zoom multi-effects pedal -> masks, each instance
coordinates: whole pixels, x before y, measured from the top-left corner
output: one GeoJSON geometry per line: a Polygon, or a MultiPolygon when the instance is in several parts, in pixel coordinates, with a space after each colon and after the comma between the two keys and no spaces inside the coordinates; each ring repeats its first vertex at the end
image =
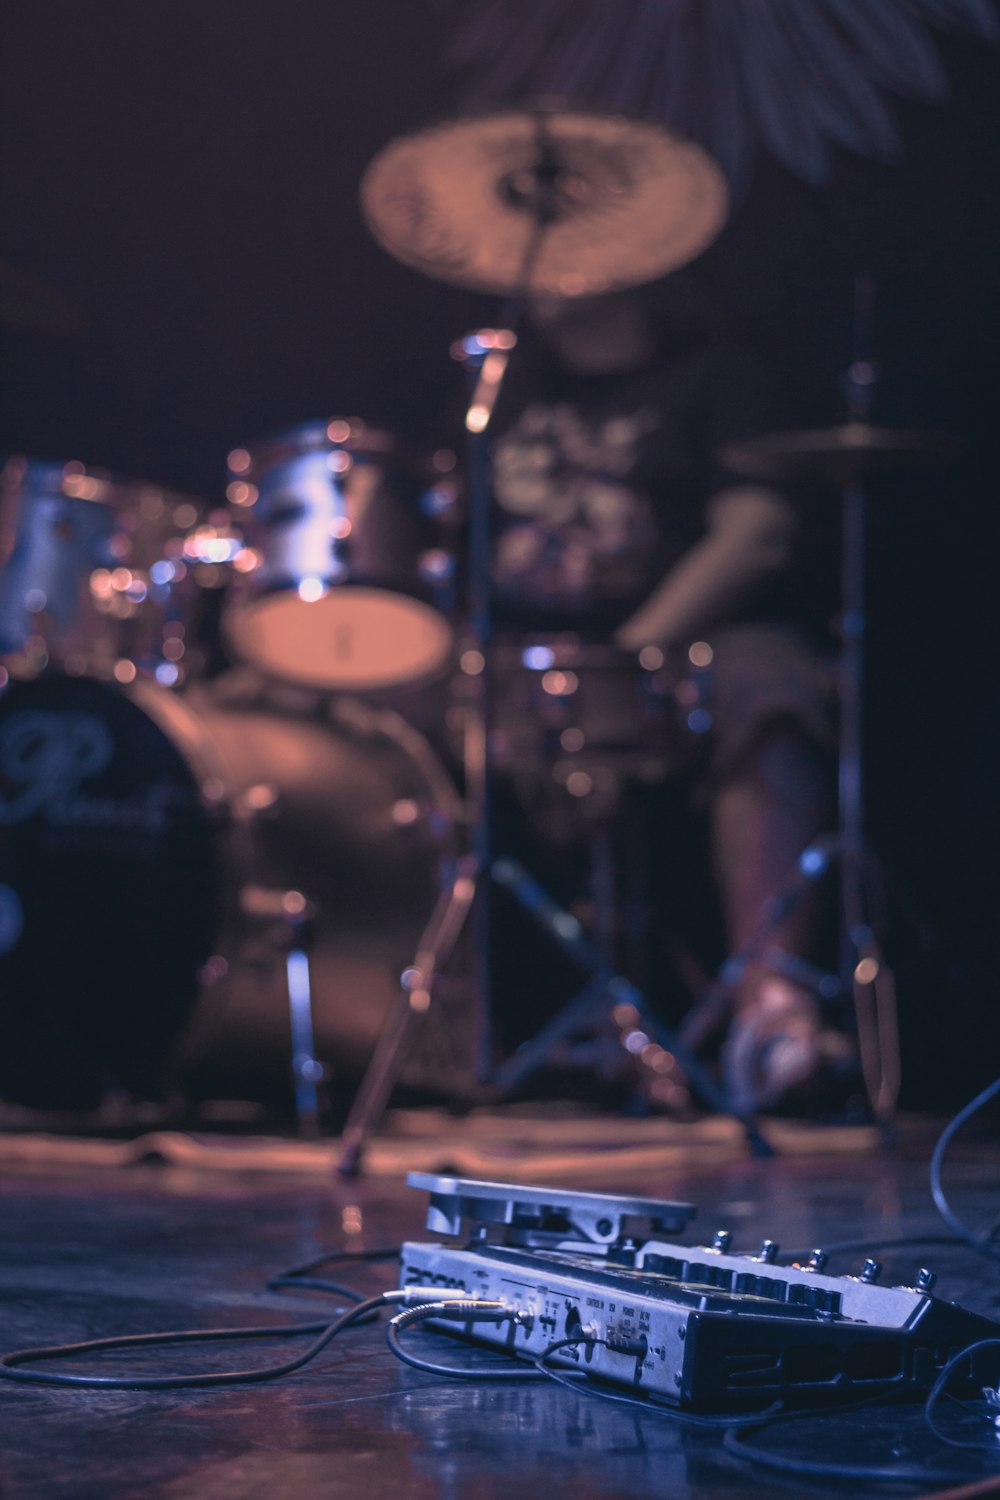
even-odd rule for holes
{"type": "MultiPolygon", "coordinates": [[[[932,1295],[935,1276],[921,1269],[910,1285],[882,1286],[880,1265],[869,1259],[856,1275],[828,1276],[822,1250],[791,1266],[777,1263],[778,1245],[766,1239],[755,1253],[734,1252],[728,1233],[719,1230],[708,1245],[684,1246],[674,1240],[695,1214],[692,1204],[473,1181],[413,1172],[407,1182],[430,1193],[427,1229],[456,1238],[450,1243],[406,1243],[402,1248],[400,1285],[454,1289],[457,1296],[500,1302],[511,1315],[495,1321],[428,1319],[434,1325],[532,1360],[563,1339],[578,1341],[550,1354],[551,1362],[688,1410],[752,1410],[780,1401],[809,1405],[928,1388],[946,1362],[980,1339],[1000,1336],[1000,1325],[932,1295]]],[[[976,1355],[969,1355],[968,1367],[955,1370],[955,1390],[977,1381],[976,1355]]]]}

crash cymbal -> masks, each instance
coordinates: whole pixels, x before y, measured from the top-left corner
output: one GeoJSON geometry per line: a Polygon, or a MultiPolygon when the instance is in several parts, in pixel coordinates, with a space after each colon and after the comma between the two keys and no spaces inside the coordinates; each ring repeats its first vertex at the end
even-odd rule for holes
{"type": "Polygon", "coordinates": [[[0,326],[15,328],[28,331],[72,336],[81,332],[85,323],[81,309],[61,292],[32,275],[0,261],[0,326]]]}
{"type": "Polygon", "coordinates": [[[841,486],[868,479],[912,471],[945,463],[959,457],[957,445],[946,435],[877,427],[859,421],[825,429],[780,432],[724,448],[719,456],[727,467],[751,477],[775,480],[815,480],[841,486]]]}
{"type": "Polygon", "coordinates": [[[687,263],[716,237],[727,215],[727,189],[720,169],[702,149],[654,125],[612,114],[542,108],[509,110],[457,119],[390,142],[369,164],[361,184],[361,207],[376,239],[394,258],[432,277],[457,286],[491,293],[572,296],[601,293],[644,282],[687,263]]]}

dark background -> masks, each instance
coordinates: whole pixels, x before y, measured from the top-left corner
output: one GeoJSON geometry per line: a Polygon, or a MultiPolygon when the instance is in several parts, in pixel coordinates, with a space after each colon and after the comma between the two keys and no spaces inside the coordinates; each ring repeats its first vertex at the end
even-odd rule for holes
{"type": "MultiPolygon", "coordinates": [[[[82,460],[221,500],[227,448],[312,416],[355,412],[433,446],[451,439],[460,390],[447,345],[461,331],[494,315],[494,304],[428,282],[390,261],[371,241],[356,206],[359,177],[375,151],[395,135],[454,108],[456,84],[443,65],[443,22],[419,0],[7,0],[0,23],[2,150],[0,259],[52,282],[85,309],[86,330],[74,338],[4,331],[0,450],[82,460]]],[[[991,46],[941,37],[952,97],[940,107],[899,102],[904,153],[894,166],[839,155],[829,184],[810,187],[765,159],[713,254],[723,292],[745,334],[765,349],[784,376],[795,423],[825,423],[841,416],[838,378],[849,357],[852,274],[863,266],[878,280],[876,343],[883,373],[875,416],[886,423],[945,430],[963,441],[967,456],[951,470],[879,488],[871,526],[870,830],[891,874],[894,955],[900,970],[910,1098],[960,1096],[998,1071],[996,1004],[995,637],[996,381],[1000,58],[991,46]]]]}

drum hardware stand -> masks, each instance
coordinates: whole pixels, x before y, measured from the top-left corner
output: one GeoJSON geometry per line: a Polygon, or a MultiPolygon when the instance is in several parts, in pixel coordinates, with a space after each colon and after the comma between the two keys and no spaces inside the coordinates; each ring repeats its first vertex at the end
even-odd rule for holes
{"type": "MultiPolygon", "coordinates": [[[[450,889],[443,893],[423,939],[412,990],[404,973],[404,993],[389,1032],[379,1043],[355,1105],[341,1171],[356,1171],[363,1139],[386,1102],[412,1020],[428,1007],[432,976],[455,940],[470,907],[474,938],[473,979],[478,1008],[477,1076],[484,1084],[494,1081],[492,1006],[490,882],[504,883],[510,875],[510,863],[494,860],[489,653],[492,640],[491,512],[492,489],[488,430],[516,334],[510,328],[472,333],[452,347],[452,354],[469,372],[471,392],[465,423],[468,435],[468,624],[471,640],[463,665],[474,687],[466,723],[464,760],[472,853],[450,889]]],[[[545,103],[530,110],[530,151],[519,166],[491,183],[499,212],[481,216],[484,245],[492,251],[507,242],[513,221],[529,222],[523,248],[494,289],[509,295],[508,319],[515,330],[532,287],[532,279],[549,232],[580,213],[575,195],[564,191],[565,181],[580,175],[580,163],[568,168],[547,117],[553,110],[545,103]]],[[[409,264],[413,249],[409,236],[395,234],[397,193],[386,189],[381,176],[385,155],[370,167],[361,193],[367,219],[386,248],[409,264]]],[[[706,157],[700,168],[711,207],[680,256],[667,256],[643,268],[648,276],[691,258],[716,233],[724,213],[724,191],[706,157]]],[[[614,233],[608,241],[593,292],[622,284],[622,240],[614,233]]],[[[590,950],[580,932],[579,938],[594,973],[594,992],[608,996],[611,983],[628,983],[590,950]]],[[[691,1057],[692,1080],[713,1107],[725,1109],[726,1103],[696,1060],[691,1057]]],[[[769,1151],[750,1120],[742,1121],[756,1149],[769,1151]]],[[[691,201],[677,207],[685,226],[694,212],[691,201]]],[[[568,257],[567,279],[587,284],[568,257]]],[[[673,1046],[662,1025],[649,1022],[673,1046]]],[[[476,285],[482,290],[482,268],[476,271],[476,285]]],[[[429,269],[418,255],[420,269],[429,269]]]]}
{"type": "Polygon", "coordinates": [[[685,1045],[697,1051],[713,1032],[721,1028],[731,1012],[731,997],[751,964],[757,961],[794,984],[818,993],[822,999],[831,1000],[844,991],[840,979],[786,949],[771,945],[770,940],[781,923],[799,907],[809,888],[826,874],[838,851],[837,839],[825,835],[807,846],[798,857],[793,874],[783,888],[764,903],[754,931],[742,948],[726,957],[698,1001],[683,1018],[678,1028],[685,1045]]]}
{"type": "Polygon", "coordinates": [[[378,1042],[343,1128],[337,1172],[348,1178],[359,1173],[366,1144],[383,1116],[416,1027],[431,1009],[435,982],[453,952],[472,905],[476,889],[474,856],[470,854],[458,860],[452,881],[442,890],[431,916],[419,940],[412,964],[402,972],[400,995],[378,1042]]]}
{"type": "MultiPolygon", "coordinates": [[[[588,1025],[605,1018],[616,1021],[615,1013],[620,1006],[629,1008],[629,1034],[654,1041],[677,1059],[692,1090],[713,1113],[734,1116],[742,1126],[753,1155],[764,1157],[774,1154],[751,1114],[734,1110],[722,1089],[718,1086],[689,1046],[656,1015],[642,991],[614,968],[604,942],[587,937],[577,917],[559,906],[522,865],[511,859],[499,859],[492,866],[493,879],[509,892],[559,948],[591,975],[580,991],[533,1039],[523,1044],[494,1074],[494,1083],[505,1092],[518,1087],[545,1063],[559,1043],[568,1040],[588,1025]]],[[[600,869],[600,856],[598,860],[598,885],[610,872],[600,869]]]]}
{"type": "MultiPolygon", "coordinates": [[[[864,835],[863,708],[866,623],[865,605],[867,477],[883,468],[892,472],[918,459],[948,456],[949,444],[919,435],[874,428],[869,425],[879,371],[869,356],[875,293],[870,275],[858,274],[854,288],[854,357],[845,375],[848,426],[805,435],[779,434],[731,450],[722,456],[736,468],[764,479],[840,480],[842,514],[840,653],[838,666],[839,730],[837,788],[837,834],[814,841],[798,859],[800,877],[815,880],[835,859],[839,870],[839,898],[843,926],[841,964],[853,997],[862,1078],[874,1120],[887,1130],[891,1125],[901,1082],[895,981],[870,918],[870,855],[864,835]]],[[[689,1017],[688,1040],[707,1034],[698,1011],[715,1008],[730,992],[773,929],[802,894],[786,890],[764,906],[758,931],[747,948],[725,961],[713,986],[689,1017]]]]}
{"type": "Polygon", "coordinates": [[[240,892],[240,906],[245,915],[281,924],[285,948],[285,968],[289,1007],[291,1070],[294,1090],[295,1111],[300,1135],[306,1139],[316,1139],[319,1134],[319,1086],[326,1076],[326,1070],[315,1054],[311,981],[307,948],[310,925],[316,909],[299,891],[271,889],[249,884],[240,892]]]}

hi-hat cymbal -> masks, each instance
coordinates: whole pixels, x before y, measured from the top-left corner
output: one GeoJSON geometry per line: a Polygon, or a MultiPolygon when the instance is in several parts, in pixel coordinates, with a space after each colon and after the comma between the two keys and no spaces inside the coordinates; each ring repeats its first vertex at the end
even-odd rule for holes
{"type": "Polygon", "coordinates": [[[716,237],[726,219],[728,196],[722,172],[705,151],[655,125],[595,111],[540,109],[511,109],[453,120],[391,142],[370,162],[361,185],[362,210],[377,240],[394,258],[438,280],[490,293],[571,296],[601,293],[644,282],[689,262],[716,237]]]}
{"type": "Polygon", "coordinates": [[[727,467],[754,478],[791,481],[814,480],[841,486],[864,480],[922,469],[950,461],[960,456],[955,442],[943,434],[876,427],[856,420],[833,428],[780,432],[724,448],[719,456],[727,467]]]}

